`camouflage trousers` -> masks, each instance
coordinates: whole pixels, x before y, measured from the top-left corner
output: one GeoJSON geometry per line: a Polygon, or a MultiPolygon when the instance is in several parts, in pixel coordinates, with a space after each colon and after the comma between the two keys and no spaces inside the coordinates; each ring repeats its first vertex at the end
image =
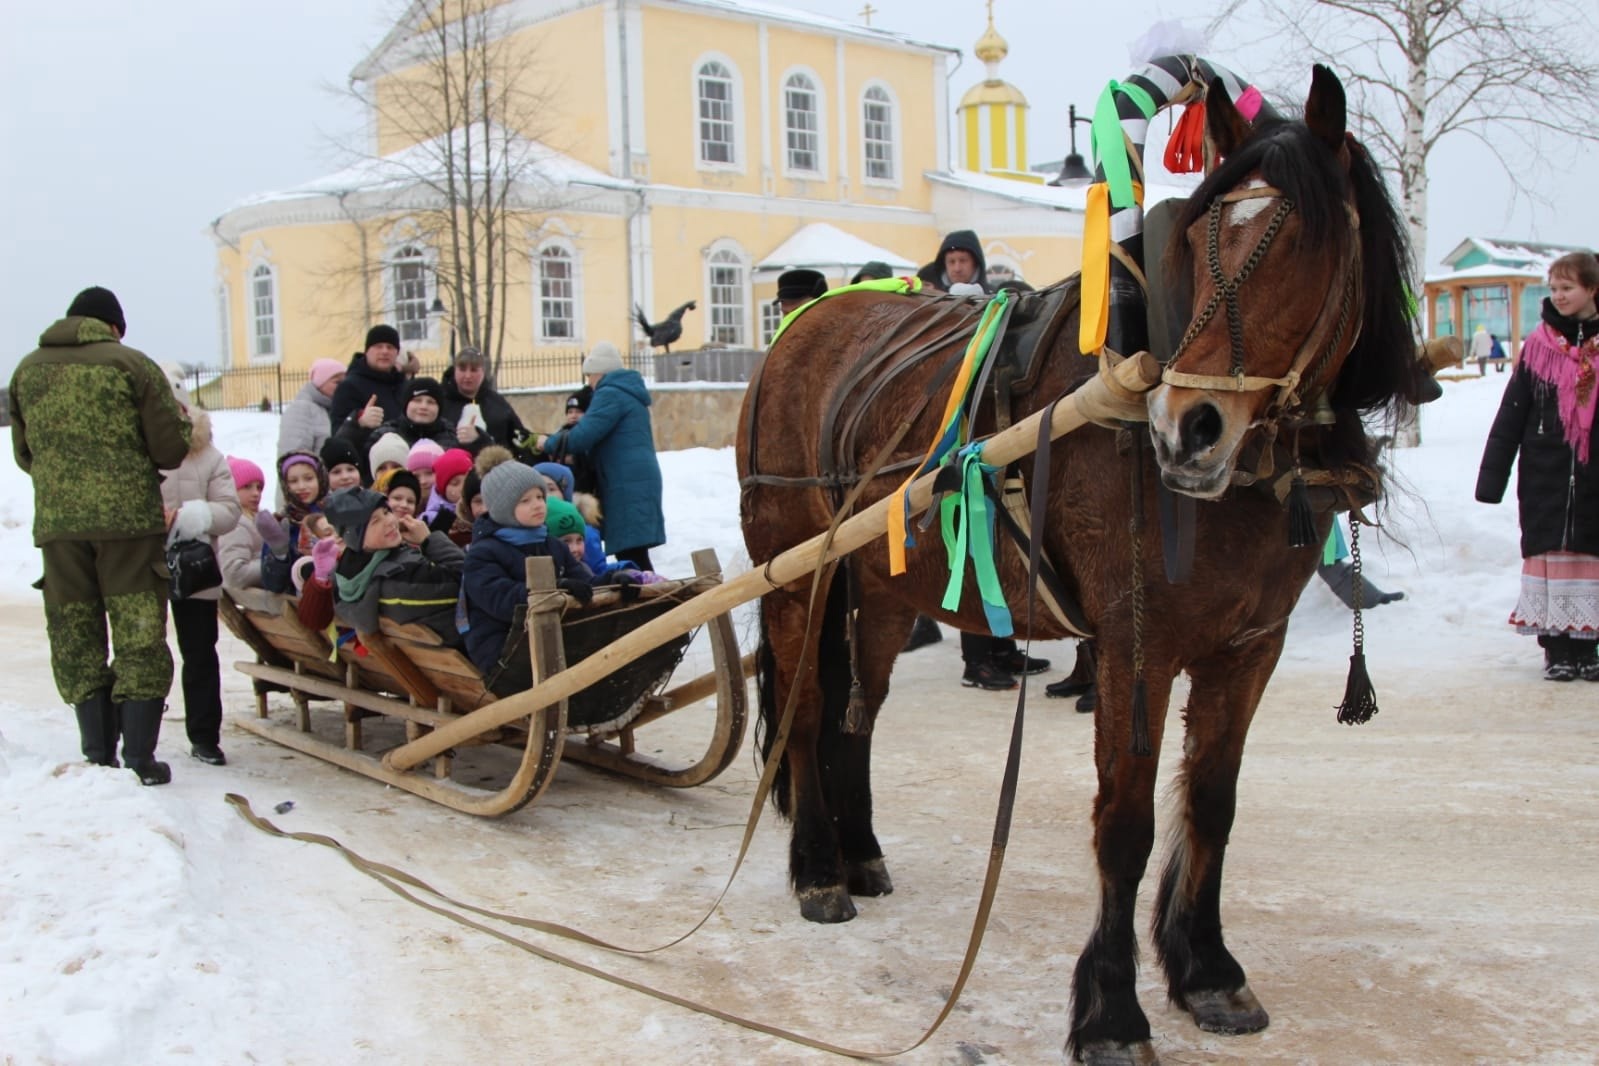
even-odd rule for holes
{"type": "Polygon", "coordinates": [[[62,699],[73,706],[86,700],[99,689],[109,688],[114,702],[166,699],[173,677],[173,662],[166,638],[168,582],[162,535],[126,539],[91,541],[53,541],[41,546],[45,572],[41,583],[54,679],[62,699]],[[110,649],[107,642],[107,619],[110,624],[110,649]]]}

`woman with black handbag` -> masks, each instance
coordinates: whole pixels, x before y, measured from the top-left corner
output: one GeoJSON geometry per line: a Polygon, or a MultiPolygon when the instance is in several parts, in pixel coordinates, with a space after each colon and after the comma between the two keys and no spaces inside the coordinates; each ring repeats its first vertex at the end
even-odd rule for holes
{"type": "Polygon", "coordinates": [[[169,557],[191,555],[188,566],[173,558],[181,569],[204,570],[216,576],[216,583],[178,599],[185,586],[175,583],[171,613],[182,663],[181,678],[187,733],[193,757],[211,765],[226,765],[220,743],[222,712],[220,668],[217,653],[220,573],[214,566],[194,568],[192,556],[200,551],[191,541],[215,550],[215,539],[235,528],[242,512],[230,467],[224,455],[212,444],[212,428],[208,414],[192,408],[180,377],[166,367],[175,396],[194,424],[190,450],[179,468],[163,473],[162,495],[168,530],[169,557]]]}

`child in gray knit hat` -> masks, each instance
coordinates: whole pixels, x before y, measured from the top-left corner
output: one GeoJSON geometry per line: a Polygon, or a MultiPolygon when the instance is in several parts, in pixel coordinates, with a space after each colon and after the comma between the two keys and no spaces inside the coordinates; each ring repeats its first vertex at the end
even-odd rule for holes
{"type": "Polygon", "coordinates": [[[547,509],[544,476],[528,465],[515,460],[500,463],[483,477],[481,491],[489,512],[474,524],[472,541],[466,555],[462,581],[469,625],[466,635],[467,654],[487,680],[495,676],[509,639],[525,645],[525,636],[512,628],[518,608],[527,604],[525,559],[535,556],[548,556],[554,561],[558,586],[585,605],[592,597],[593,575],[559,539],[549,536],[546,526],[547,509]]]}

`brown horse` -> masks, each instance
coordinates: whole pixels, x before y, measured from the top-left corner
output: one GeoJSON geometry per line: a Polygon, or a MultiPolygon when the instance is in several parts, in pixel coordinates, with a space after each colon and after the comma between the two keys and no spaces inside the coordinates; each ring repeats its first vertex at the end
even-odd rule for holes
{"type": "MultiPolygon", "coordinates": [[[[1336,471],[1374,462],[1361,414],[1405,403],[1414,348],[1406,311],[1407,258],[1403,230],[1368,154],[1346,133],[1343,87],[1318,67],[1302,121],[1271,121],[1252,132],[1213,85],[1206,127],[1224,161],[1194,194],[1176,228],[1167,268],[1177,284],[1190,278],[1196,313],[1162,384],[1149,396],[1149,427],[1086,428],[1053,444],[1048,485],[1042,541],[1099,641],[1094,842],[1101,884],[1099,919],[1075,970],[1070,1051],[1095,1062],[1152,1062],[1149,1024],[1135,996],[1134,900],[1153,844],[1155,776],[1173,678],[1184,670],[1191,678],[1178,797],[1180,820],[1160,882],[1152,935],[1172,999],[1211,1032],[1260,1030],[1268,1021],[1221,936],[1221,875],[1246,732],[1284,645],[1288,617],[1319,559],[1318,547],[1290,547],[1284,505],[1261,487],[1231,487],[1289,441],[1306,468],[1336,471]],[[1141,485],[1143,512],[1156,515],[1160,480],[1197,502],[1190,578],[1178,585],[1164,578],[1162,538],[1153,520],[1139,541],[1142,590],[1134,590],[1133,485],[1141,485]],[[1142,660],[1149,754],[1134,753],[1135,652],[1142,660]]],[[[955,297],[851,292],[821,300],[795,319],[771,351],[743,409],[738,453],[744,534],[752,559],[767,559],[827,528],[842,500],[907,417],[913,424],[858,500],[861,507],[890,493],[916,465],[932,437],[979,302],[955,297]]],[[[872,721],[887,694],[894,662],[918,611],[970,631],[987,631],[976,595],[966,594],[957,613],[939,608],[948,566],[934,531],[909,553],[907,573],[892,577],[881,538],[824,576],[825,605],[811,614],[805,584],[769,593],[762,602],[761,699],[767,755],[777,714],[797,686],[795,716],[774,789],[775,803],[793,822],[790,876],[806,919],[835,923],[855,917],[851,896],[888,894],[893,888],[872,824],[869,768],[872,721]]],[[[1067,280],[1064,328],[1046,330],[1041,355],[1018,379],[1001,416],[988,388],[977,417],[977,434],[1042,408],[1095,373],[1098,363],[1077,351],[1076,279],[1067,280]]],[[[1022,629],[1027,585],[1021,552],[1007,545],[999,557],[1003,588],[1022,629]]],[[[1055,639],[1070,635],[1050,614],[1037,610],[1028,638],[1055,639]]],[[[1327,537],[1331,513],[1316,515],[1313,536],[1327,537]]]]}

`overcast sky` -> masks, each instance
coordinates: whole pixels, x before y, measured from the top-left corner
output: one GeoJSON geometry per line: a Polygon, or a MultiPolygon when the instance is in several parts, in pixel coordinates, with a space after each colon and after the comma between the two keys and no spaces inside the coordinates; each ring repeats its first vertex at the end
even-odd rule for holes
{"type": "MultiPolygon", "coordinates": [[[[385,32],[393,0],[281,0],[264,6],[218,0],[168,0],[152,5],[115,0],[54,0],[9,8],[0,52],[0,372],[7,374],[82,286],[102,283],[119,293],[129,322],[129,342],[160,360],[215,362],[218,347],[214,254],[205,226],[245,195],[295,185],[340,165],[334,142],[355,120],[325,88],[345,83],[348,71],[385,32]]],[[[1066,106],[1088,112],[1106,80],[1132,72],[1126,45],[1159,18],[1190,18],[1197,24],[1218,5],[1197,0],[1132,0],[1094,6],[996,0],[996,22],[1012,47],[1002,71],[1030,100],[1030,154],[1037,160],[1061,158],[1067,142],[1066,106]]],[[[1441,147],[1431,159],[1429,266],[1467,235],[1529,237],[1565,243],[1599,243],[1599,199],[1593,188],[1599,150],[1527,166],[1533,185],[1555,208],[1511,200],[1510,187],[1484,148],[1466,141],[1441,147]]],[[[982,0],[875,0],[873,24],[959,47],[967,54],[952,83],[952,101],[983,74],[970,49],[986,24],[982,0]]],[[[857,20],[862,0],[795,0],[797,8],[857,20]]],[[[1252,73],[1246,52],[1230,53],[1225,33],[1210,54],[1247,77],[1252,73]]]]}

